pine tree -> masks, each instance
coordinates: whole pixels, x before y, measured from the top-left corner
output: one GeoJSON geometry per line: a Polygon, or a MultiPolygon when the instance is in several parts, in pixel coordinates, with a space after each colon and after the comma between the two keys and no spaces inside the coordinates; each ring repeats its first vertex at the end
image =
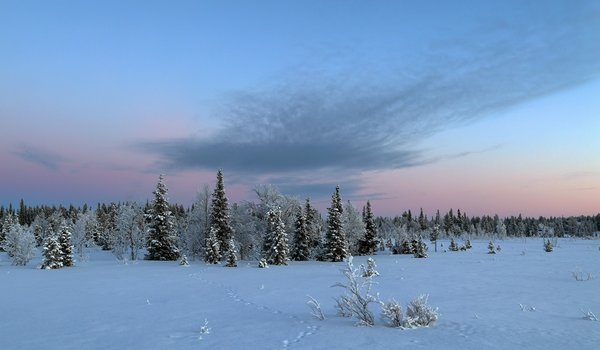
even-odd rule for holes
{"type": "Polygon", "coordinates": [[[292,260],[297,261],[305,261],[309,260],[310,256],[310,246],[309,237],[306,222],[306,218],[301,209],[297,213],[295,224],[294,240],[292,256],[292,260]]]}
{"type": "Polygon", "coordinates": [[[178,259],[180,254],[179,250],[176,245],[177,240],[176,236],[173,216],[170,209],[169,203],[166,197],[167,189],[163,181],[163,175],[160,175],[156,191],[153,192],[155,197],[146,215],[149,229],[149,233],[147,241],[147,249],[148,253],[144,258],[148,260],[174,261],[178,259]]]}
{"type": "Polygon", "coordinates": [[[318,215],[318,211],[314,208],[312,206],[309,199],[307,197],[305,207],[305,215],[306,227],[308,232],[309,240],[309,246],[312,252],[321,245],[321,229],[320,224],[316,221],[319,219],[318,215]]]}
{"type": "Polygon", "coordinates": [[[488,247],[488,254],[496,254],[495,247],[494,243],[491,241],[490,240],[488,247]]]}
{"type": "Polygon", "coordinates": [[[229,214],[228,201],[225,193],[223,175],[222,169],[217,171],[217,183],[212,196],[212,203],[210,221],[211,227],[215,229],[215,233],[222,251],[220,252],[223,253],[227,249],[229,240],[233,238],[233,231],[229,214]]]}
{"type": "Polygon", "coordinates": [[[363,218],[365,226],[365,234],[364,238],[359,241],[359,255],[372,255],[376,253],[378,242],[377,233],[377,229],[375,224],[371,207],[370,201],[367,201],[366,207],[364,209],[364,213],[363,218]]]}
{"type": "Polygon", "coordinates": [[[332,196],[332,203],[330,208],[328,208],[328,230],[327,230],[324,255],[324,259],[334,262],[343,261],[347,255],[347,244],[343,229],[341,216],[343,211],[339,186],[336,186],[336,190],[332,196]]]}
{"type": "Polygon", "coordinates": [[[451,238],[451,241],[449,246],[449,250],[452,251],[458,251],[459,249],[458,245],[454,239],[455,238],[451,238]]]}
{"type": "Polygon", "coordinates": [[[63,253],[62,255],[60,244],[55,234],[52,234],[48,239],[45,244],[43,250],[44,260],[41,267],[43,269],[58,269],[63,267],[63,253]]]}
{"type": "Polygon", "coordinates": [[[269,264],[278,265],[287,265],[288,257],[289,253],[287,235],[285,231],[285,226],[281,218],[281,212],[278,208],[269,210],[267,214],[268,220],[267,230],[268,228],[267,236],[265,240],[265,249],[264,253],[266,259],[269,264]]]}
{"type": "Polygon", "coordinates": [[[233,238],[228,241],[227,253],[226,258],[226,267],[237,267],[237,251],[233,238]]]}
{"type": "Polygon", "coordinates": [[[413,253],[415,258],[427,258],[427,252],[428,248],[426,244],[424,243],[420,237],[419,237],[418,241],[414,244],[413,250],[414,252],[413,253]]]}
{"type": "MultiPolygon", "coordinates": [[[[434,243],[435,248],[435,252],[437,252],[437,241],[439,237],[440,229],[438,224],[435,224],[433,228],[430,233],[430,241],[434,243]]],[[[439,215],[439,210],[438,213],[439,215]]]]}
{"type": "Polygon", "coordinates": [[[213,227],[211,227],[207,236],[205,246],[205,256],[204,258],[205,262],[212,264],[218,264],[221,258],[220,246],[219,241],[216,236],[216,229],[213,227]]]}
{"type": "Polygon", "coordinates": [[[67,223],[63,222],[59,229],[58,242],[60,246],[60,252],[62,256],[62,267],[70,267],[74,265],[73,252],[73,247],[71,244],[71,230],[67,223]]]}

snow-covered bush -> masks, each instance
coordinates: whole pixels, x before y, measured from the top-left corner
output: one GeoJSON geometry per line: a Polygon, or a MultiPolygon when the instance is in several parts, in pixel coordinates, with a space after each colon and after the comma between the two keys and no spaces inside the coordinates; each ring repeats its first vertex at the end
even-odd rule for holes
{"type": "Polygon", "coordinates": [[[545,252],[552,252],[553,250],[553,246],[552,242],[549,239],[544,241],[544,248],[545,252]]]}
{"type": "Polygon", "coordinates": [[[312,297],[308,295],[307,296],[309,299],[307,303],[311,311],[312,316],[316,318],[316,319],[323,320],[325,319],[325,317],[320,304],[317,300],[312,297]]]}
{"type": "Polygon", "coordinates": [[[422,327],[426,327],[432,324],[437,320],[439,316],[437,308],[433,309],[427,303],[428,295],[420,295],[420,296],[411,301],[407,307],[405,324],[404,326],[408,328],[422,327]]]}
{"type": "Polygon", "coordinates": [[[205,243],[205,250],[204,259],[206,263],[213,264],[218,264],[221,258],[220,246],[219,241],[216,235],[216,229],[213,227],[211,227],[205,243]]]}
{"type": "Polygon", "coordinates": [[[188,267],[189,265],[189,263],[186,255],[184,254],[183,253],[181,257],[180,264],[181,266],[188,267]]]}
{"type": "Polygon", "coordinates": [[[2,247],[12,259],[14,265],[20,266],[24,266],[35,256],[36,244],[35,236],[31,230],[20,225],[17,223],[12,225],[5,235],[2,247]]]}
{"type": "Polygon", "coordinates": [[[593,321],[598,321],[598,319],[595,314],[591,311],[588,311],[586,312],[582,310],[580,311],[584,314],[583,319],[593,321]]]}
{"type": "Polygon", "coordinates": [[[494,243],[491,240],[488,245],[488,254],[496,254],[495,247],[494,243]]]}
{"type": "Polygon", "coordinates": [[[382,305],[382,316],[387,322],[390,327],[400,328],[404,326],[404,322],[401,305],[397,303],[394,299],[393,299],[382,305]]]}
{"type": "Polygon", "coordinates": [[[365,269],[364,265],[360,265],[360,268],[362,272],[362,277],[367,278],[372,277],[379,276],[379,272],[377,271],[376,270],[376,266],[377,267],[374,259],[368,257],[367,262],[367,266],[365,269]]]}
{"type": "Polygon", "coordinates": [[[258,263],[258,267],[261,268],[268,268],[269,266],[267,260],[265,258],[261,258],[258,263]]]}
{"type": "Polygon", "coordinates": [[[353,257],[349,256],[346,260],[346,268],[341,271],[347,280],[345,283],[338,282],[332,286],[344,288],[346,293],[335,299],[338,307],[338,311],[345,313],[349,313],[358,319],[358,325],[369,326],[374,325],[374,315],[369,309],[369,305],[373,303],[379,303],[379,299],[378,295],[372,295],[371,291],[373,283],[371,277],[366,278],[361,276],[359,269],[355,269],[352,262],[353,257]]]}

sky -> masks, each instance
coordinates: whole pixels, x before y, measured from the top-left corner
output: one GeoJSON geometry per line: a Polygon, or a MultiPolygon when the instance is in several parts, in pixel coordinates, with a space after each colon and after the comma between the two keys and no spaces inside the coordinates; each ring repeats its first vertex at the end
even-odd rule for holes
{"type": "Polygon", "coordinates": [[[176,1],[56,1],[0,0],[0,204],[17,203],[22,198],[29,204],[76,204],[132,200],[145,201],[151,197],[159,174],[165,175],[171,201],[190,205],[203,185],[214,185],[216,169],[224,170],[227,193],[231,201],[256,200],[252,189],[261,184],[274,184],[284,193],[303,199],[309,197],[324,210],[337,184],[344,198],[361,207],[369,199],[376,215],[397,215],[406,210],[432,212],[458,208],[472,215],[489,214],[539,216],[594,214],[600,212],[600,5],[597,1],[176,1]]]}

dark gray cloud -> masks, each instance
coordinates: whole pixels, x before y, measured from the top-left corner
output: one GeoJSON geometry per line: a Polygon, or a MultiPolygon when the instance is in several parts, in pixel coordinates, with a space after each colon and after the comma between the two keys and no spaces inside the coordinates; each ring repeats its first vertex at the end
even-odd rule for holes
{"type": "Polygon", "coordinates": [[[66,160],[62,156],[46,149],[42,149],[34,146],[28,145],[21,145],[17,150],[13,151],[13,154],[24,160],[35,164],[43,167],[49,170],[58,170],[60,166],[66,160]]]}
{"type": "MultiPolygon", "coordinates": [[[[404,168],[437,161],[428,157],[419,147],[420,142],[435,133],[485,117],[528,100],[595,79],[600,69],[600,17],[596,5],[589,11],[570,11],[547,18],[528,18],[519,22],[503,21],[489,23],[478,32],[459,38],[447,38],[429,46],[426,51],[412,54],[417,58],[406,62],[397,57],[398,63],[385,67],[350,67],[330,75],[298,69],[266,87],[231,94],[221,101],[216,113],[223,121],[223,127],[210,137],[149,141],[135,145],[138,149],[158,155],[161,167],[176,170],[224,168],[228,171],[252,174],[278,174],[283,177],[295,172],[325,174],[359,173],[363,171],[404,168]]],[[[311,191],[323,185],[308,183],[288,185],[290,192],[311,191]]],[[[471,150],[455,156],[467,156],[471,150]]]]}

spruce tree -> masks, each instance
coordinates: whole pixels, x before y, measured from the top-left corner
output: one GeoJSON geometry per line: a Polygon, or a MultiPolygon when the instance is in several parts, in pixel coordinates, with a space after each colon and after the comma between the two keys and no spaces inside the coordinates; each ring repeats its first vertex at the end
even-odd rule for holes
{"type": "Polygon", "coordinates": [[[347,255],[347,244],[343,229],[341,216],[343,211],[339,186],[336,186],[336,190],[332,196],[332,203],[330,208],[328,208],[328,227],[324,249],[324,259],[334,262],[343,261],[347,255]]]}
{"type": "Polygon", "coordinates": [[[314,208],[312,206],[309,199],[307,197],[305,207],[305,220],[309,238],[309,246],[311,250],[317,249],[321,244],[321,230],[320,226],[317,222],[318,218],[318,211],[314,208]]]}
{"type": "Polygon", "coordinates": [[[370,201],[367,201],[367,205],[363,210],[363,219],[366,229],[364,238],[359,241],[359,255],[371,255],[375,254],[378,245],[377,230],[374,220],[372,211],[370,201]]]}
{"type": "Polygon", "coordinates": [[[56,234],[52,233],[46,242],[43,249],[43,253],[44,259],[41,268],[44,269],[58,269],[63,267],[63,255],[61,251],[61,247],[56,234]]]}
{"type": "Polygon", "coordinates": [[[166,197],[167,189],[163,181],[163,175],[160,175],[156,191],[153,192],[155,197],[145,216],[149,224],[149,233],[147,241],[147,254],[144,259],[150,260],[173,261],[178,260],[180,253],[176,245],[177,240],[173,216],[170,209],[169,203],[166,197]]]}
{"type": "Polygon", "coordinates": [[[229,240],[233,238],[233,230],[231,226],[229,213],[228,202],[227,198],[225,194],[223,175],[222,169],[217,171],[217,181],[215,189],[212,195],[212,203],[210,221],[211,227],[215,229],[215,233],[221,249],[221,253],[224,253],[228,246],[229,240]]]}
{"type": "Polygon", "coordinates": [[[310,256],[310,246],[309,237],[306,222],[306,218],[302,211],[301,207],[297,214],[295,223],[294,240],[292,256],[292,260],[297,261],[305,261],[309,260],[310,256]]]}
{"type": "Polygon", "coordinates": [[[216,229],[213,227],[211,227],[207,236],[205,244],[205,254],[204,258],[205,262],[212,264],[218,264],[221,258],[220,245],[218,240],[216,236],[216,229]]]}
{"type": "Polygon", "coordinates": [[[268,211],[267,215],[268,221],[267,230],[268,228],[267,236],[265,240],[265,250],[264,254],[266,259],[269,264],[278,265],[287,265],[289,252],[287,235],[285,231],[285,226],[281,217],[281,211],[279,208],[275,208],[268,211]]]}
{"type": "Polygon", "coordinates": [[[62,267],[70,267],[74,265],[73,252],[73,247],[71,244],[71,230],[67,223],[63,222],[59,229],[58,242],[60,246],[60,252],[62,256],[62,267]]]}
{"type": "Polygon", "coordinates": [[[233,238],[228,241],[227,253],[226,258],[226,267],[237,267],[237,252],[233,238]]]}

